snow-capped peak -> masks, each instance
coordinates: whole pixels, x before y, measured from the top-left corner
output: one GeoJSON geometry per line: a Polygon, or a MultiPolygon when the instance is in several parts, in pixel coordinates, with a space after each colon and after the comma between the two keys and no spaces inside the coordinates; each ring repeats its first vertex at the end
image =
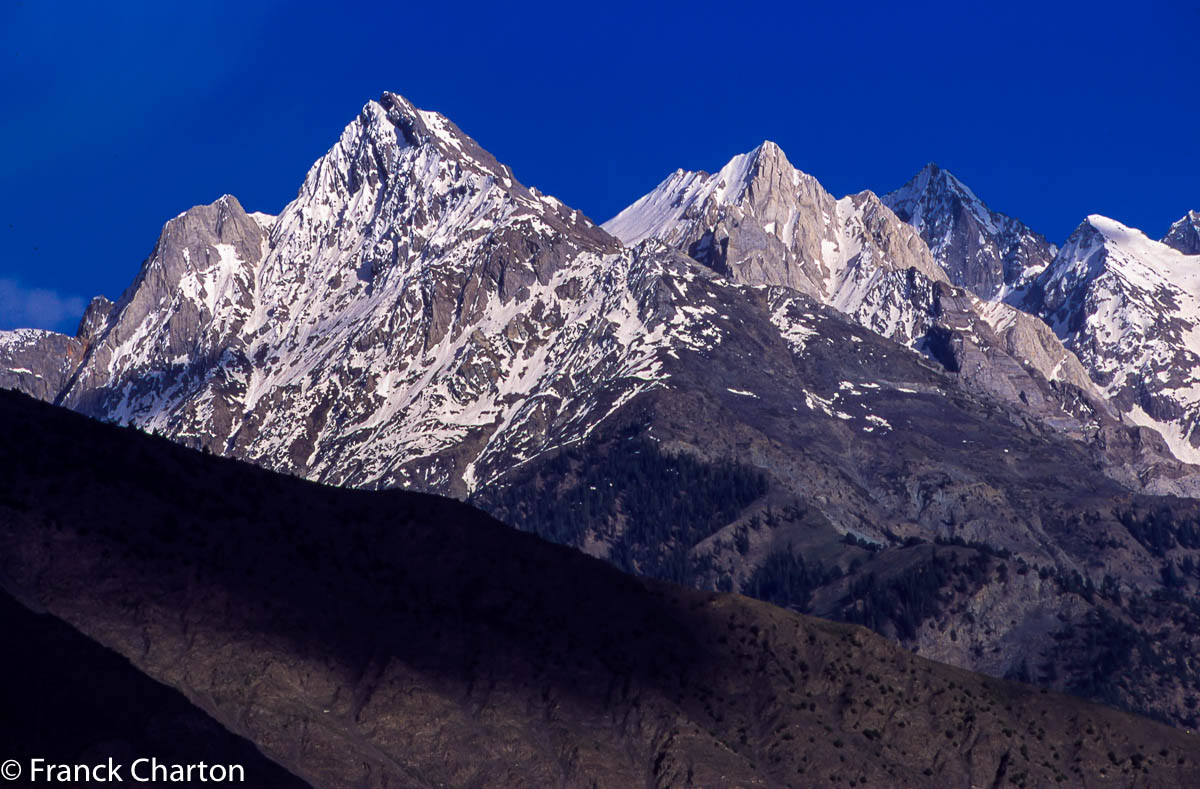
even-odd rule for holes
{"type": "Polygon", "coordinates": [[[1188,255],[1112,218],[1093,214],[1078,226],[1050,266],[1033,281],[1027,308],[1038,313],[1078,356],[1103,391],[1133,422],[1158,429],[1178,457],[1191,462],[1200,462],[1200,302],[1200,255],[1188,255]]]}
{"type": "Polygon", "coordinates": [[[1085,222],[1091,227],[1100,233],[1107,239],[1120,243],[1124,242],[1148,240],[1145,234],[1135,228],[1131,228],[1116,220],[1099,214],[1091,214],[1086,217],[1085,222]]]}
{"type": "Polygon", "coordinates": [[[653,292],[661,261],[637,258],[576,210],[521,185],[506,168],[443,115],[418,109],[398,94],[368,102],[309,171],[295,199],[275,217],[246,214],[232,195],[190,210],[167,223],[158,244],[134,283],[113,309],[97,305],[95,328],[80,333],[88,355],[62,402],[86,412],[169,432],[182,440],[327,480],[469,486],[484,475],[487,458],[539,448],[586,432],[615,405],[655,384],[658,352],[668,336],[653,292]],[[463,449],[473,453],[442,462],[437,453],[463,449]]]}
{"type": "MultiPolygon", "coordinates": [[[[1063,322],[1067,317],[1063,310],[1099,278],[1109,276],[1117,278],[1108,287],[1115,287],[1117,282],[1123,283],[1118,289],[1130,287],[1149,293],[1156,293],[1165,288],[1186,287],[1185,282],[1193,277],[1186,256],[1163,243],[1150,239],[1142,231],[1100,214],[1091,214],[1077,227],[1051,265],[1036,280],[1042,300],[1040,312],[1062,331],[1063,322]]],[[[1079,316],[1072,316],[1071,321],[1077,321],[1079,316]]]]}
{"type": "Polygon", "coordinates": [[[1096,213],[1087,217],[1068,242],[1077,248],[1102,243],[1119,253],[1106,258],[1107,265],[1126,268],[1135,267],[1154,273],[1168,280],[1192,277],[1194,265],[1188,255],[1162,242],[1151,239],[1141,230],[1126,225],[1114,219],[1096,213]]]}

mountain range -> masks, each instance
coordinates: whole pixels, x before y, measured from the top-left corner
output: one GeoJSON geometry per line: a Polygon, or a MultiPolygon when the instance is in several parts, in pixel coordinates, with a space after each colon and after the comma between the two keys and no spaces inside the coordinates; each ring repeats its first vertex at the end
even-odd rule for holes
{"type": "Polygon", "coordinates": [[[1200,581],[1200,469],[1193,465],[1196,290],[1198,215],[1189,213],[1158,243],[1107,218],[1089,217],[1059,249],[1013,218],[992,211],[953,175],[931,164],[895,193],[835,198],[768,141],[713,173],[678,171],[604,225],[522,183],[448,119],[389,93],[365,105],[278,216],[249,213],[230,195],[169,220],[133,283],[117,301],[93,300],[75,337],[30,330],[0,333],[0,384],[101,420],[136,426],[189,446],[330,485],[375,489],[403,488],[465,499],[510,524],[607,560],[624,570],[709,590],[745,592],[794,610],[868,625],[921,654],[995,676],[1016,677],[1194,726],[1200,670],[1190,659],[1200,614],[1191,598],[1200,581]]]}
{"type": "Polygon", "coordinates": [[[1006,302],[1042,319],[1069,350],[1074,353],[1101,394],[1129,422],[1153,428],[1165,438],[1175,456],[1188,463],[1200,462],[1200,436],[1196,432],[1197,337],[1192,333],[1198,318],[1196,285],[1192,273],[1200,254],[1200,214],[1190,210],[1157,242],[1115,220],[1094,214],[1086,218],[1059,249],[1015,219],[992,211],[951,174],[931,164],[906,185],[883,199],[899,216],[919,230],[933,254],[952,280],[991,302],[1006,302]]]}

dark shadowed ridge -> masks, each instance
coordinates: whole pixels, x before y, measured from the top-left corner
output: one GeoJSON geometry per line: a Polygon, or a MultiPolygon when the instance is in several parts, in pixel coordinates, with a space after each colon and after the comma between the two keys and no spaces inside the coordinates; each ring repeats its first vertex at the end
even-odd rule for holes
{"type": "Polygon", "coordinates": [[[6,594],[0,593],[0,630],[4,635],[4,680],[0,682],[0,709],[4,709],[7,724],[3,739],[5,756],[24,764],[37,757],[56,764],[98,764],[111,757],[119,765],[130,765],[134,759],[152,757],[165,764],[185,764],[203,761],[211,765],[240,765],[249,785],[277,789],[305,789],[307,785],[266,758],[250,742],[234,735],[193,705],[177,691],[152,680],[119,655],[93,641],[51,615],[33,613],[6,594]]]}
{"type": "Polygon", "coordinates": [[[828,623],[736,596],[705,593],[624,575],[602,562],[510,529],[468,506],[434,496],[328,488],[200,454],[136,432],[104,425],[16,394],[0,392],[0,578],[27,606],[48,611],[122,654],[315,787],[454,786],[800,786],[845,784],[903,786],[1084,785],[1107,777],[1106,786],[1192,786],[1200,782],[1200,746],[1192,735],[1103,707],[923,660],[858,627],[828,623]]]}

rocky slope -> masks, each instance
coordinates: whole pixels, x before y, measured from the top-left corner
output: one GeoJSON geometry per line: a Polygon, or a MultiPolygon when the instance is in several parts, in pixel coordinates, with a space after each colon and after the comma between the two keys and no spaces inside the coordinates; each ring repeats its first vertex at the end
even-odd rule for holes
{"type": "Polygon", "coordinates": [[[137,758],[155,758],[166,764],[205,763],[242,766],[248,785],[276,789],[305,789],[308,785],[263,756],[250,742],[232,733],[189,702],[176,690],[149,679],[122,656],[106,649],[55,617],[33,612],[0,590],[0,630],[5,634],[4,675],[0,680],[0,705],[6,712],[5,755],[26,767],[34,757],[55,764],[98,764],[110,758],[118,765],[128,765],[137,758]]]}
{"type": "Polygon", "coordinates": [[[882,200],[901,220],[910,224],[917,230],[952,283],[966,288],[985,301],[1002,301],[1007,294],[1044,269],[1054,257],[1056,250],[1045,238],[1014,218],[991,210],[964,184],[949,172],[931,162],[902,187],[884,196],[882,200]]]}
{"type": "Polygon", "coordinates": [[[988,679],[914,656],[863,629],[812,619],[736,596],[704,593],[626,576],[594,559],[513,531],[456,502],[416,494],[355,492],[322,487],[183,449],[162,440],[98,423],[11,393],[0,393],[0,427],[12,440],[0,443],[0,578],[20,599],[60,617],[170,685],[315,787],[452,786],[805,786],[823,784],[938,786],[1044,785],[1189,787],[1200,780],[1200,747],[1191,734],[1020,684],[988,679]]]}

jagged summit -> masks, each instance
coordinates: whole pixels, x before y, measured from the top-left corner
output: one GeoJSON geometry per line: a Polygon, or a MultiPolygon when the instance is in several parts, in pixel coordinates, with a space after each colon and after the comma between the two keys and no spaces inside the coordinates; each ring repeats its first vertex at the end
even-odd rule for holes
{"type": "Polygon", "coordinates": [[[660,237],[665,230],[704,209],[705,204],[734,204],[744,200],[769,199],[772,192],[780,187],[790,190],[797,186],[801,179],[812,179],[793,167],[780,147],[775,142],[765,141],[751,150],[735,156],[716,172],[677,170],[646,195],[603,224],[603,228],[628,245],[636,245],[650,236],[660,237]]]}
{"type": "MultiPolygon", "coordinates": [[[[986,210],[986,206],[969,187],[948,170],[944,169],[935,162],[929,162],[902,187],[889,195],[895,195],[895,202],[902,204],[912,199],[918,200],[925,193],[932,190],[949,191],[986,210]]],[[[920,214],[914,213],[909,217],[901,215],[907,222],[920,214]]],[[[917,208],[925,207],[917,203],[917,208]]]]}
{"type": "Polygon", "coordinates": [[[86,308],[76,331],[76,337],[88,346],[99,337],[107,327],[107,322],[115,304],[105,296],[101,295],[93,298],[86,308]]]}
{"type": "MultiPolygon", "coordinates": [[[[746,153],[735,156],[716,173],[680,170],[602,226],[630,246],[651,237],[685,252],[719,272],[747,284],[786,285],[828,302],[839,287],[840,272],[860,259],[861,239],[839,238],[852,224],[862,232],[864,211],[875,217],[876,197],[866,191],[837,201],[813,176],[794,168],[778,145],[768,141],[746,153]]],[[[943,278],[913,234],[886,210],[874,241],[891,244],[891,253],[878,259],[887,268],[915,267],[933,278],[943,278]]]]}
{"type": "MultiPolygon", "coordinates": [[[[369,123],[379,117],[376,106],[382,110],[383,115],[399,132],[406,143],[415,147],[426,145],[435,146],[441,154],[451,159],[457,159],[501,179],[514,179],[511,169],[497,160],[444,115],[431,111],[420,110],[404,97],[393,92],[384,92],[377,102],[368,102],[360,116],[369,123]]],[[[514,182],[513,186],[523,190],[523,186],[514,182]]]]}
{"type": "Polygon", "coordinates": [[[884,196],[883,200],[901,219],[916,227],[953,284],[967,288],[983,299],[1001,299],[1046,266],[1053,257],[1055,250],[1045,239],[1012,217],[993,211],[965,184],[950,172],[930,162],[902,187],[884,196]]]}
{"type": "Polygon", "coordinates": [[[402,130],[407,141],[412,145],[426,144],[432,137],[425,123],[421,112],[405,98],[395,93],[384,91],[378,101],[390,121],[402,130]]]}
{"type": "Polygon", "coordinates": [[[794,175],[797,171],[789,161],[781,148],[774,142],[768,140],[761,143],[749,152],[734,157],[719,173],[726,183],[721,198],[727,201],[736,201],[748,190],[754,188],[756,183],[768,182],[762,188],[769,188],[776,179],[783,178],[785,182],[794,181],[794,175]]]}
{"type": "Polygon", "coordinates": [[[1200,211],[1189,210],[1185,216],[1173,223],[1167,234],[1163,237],[1162,242],[1187,255],[1200,255],[1200,211]]]}

